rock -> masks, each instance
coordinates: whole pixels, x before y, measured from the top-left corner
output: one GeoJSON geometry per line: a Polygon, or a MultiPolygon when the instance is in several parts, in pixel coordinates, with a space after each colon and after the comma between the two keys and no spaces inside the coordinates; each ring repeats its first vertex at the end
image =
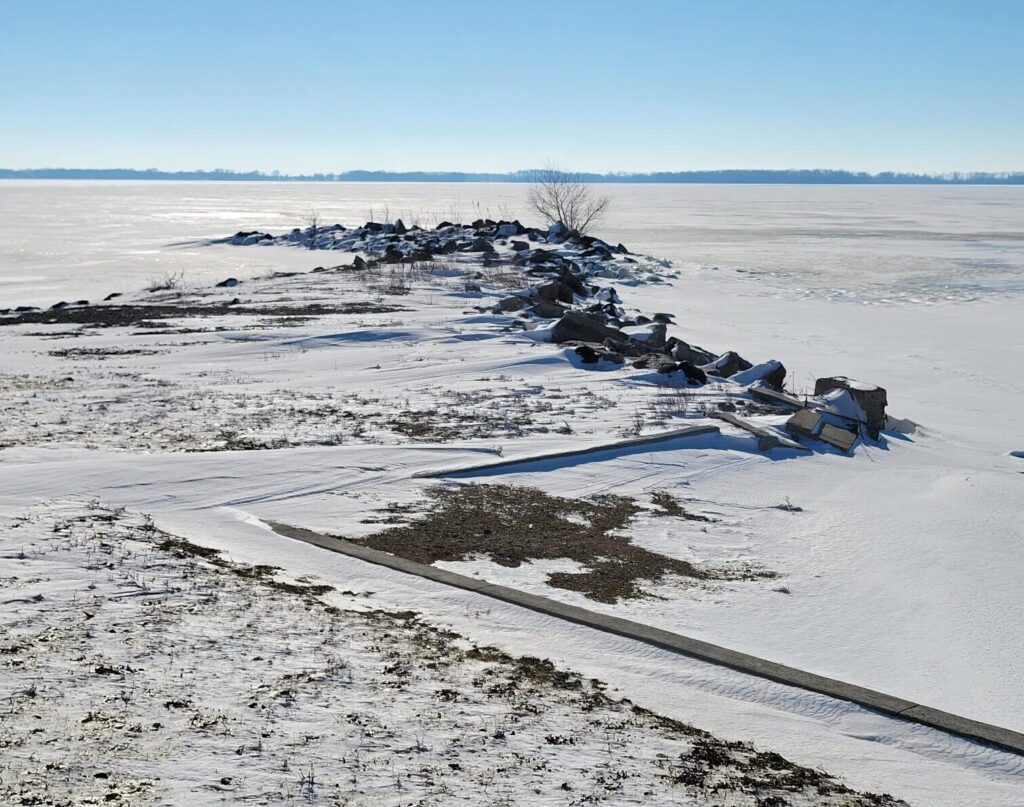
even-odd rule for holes
{"type": "Polygon", "coordinates": [[[617,244],[615,250],[620,254],[629,254],[629,251],[621,242],[617,244]]]}
{"type": "Polygon", "coordinates": [[[672,324],[674,319],[674,315],[666,313],[655,313],[652,317],[654,321],[659,322],[663,322],[667,324],[672,324]]]}
{"type": "Polygon", "coordinates": [[[500,221],[496,224],[495,233],[495,237],[508,237],[520,235],[526,230],[518,220],[517,220],[512,222],[500,221]]]}
{"type": "Polygon", "coordinates": [[[530,249],[529,243],[521,241],[514,240],[510,242],[511,250],[518,252],[526,251],[530,249]]]}
{"type": "Polygon", "coordinates": [[[554,251],[540,249],[536,249],[529,257],[529,263],[534,264],[552,263],[562,260],[554,251]]]}
{"type": "Polygon", "coordinates": [[[617,364],[624,364],[625,358],[623,355],[610,348],[606,345],[584,342],[570,342],[565,345],[574,348],[574,353],[580,357],[584,363],[591,364],[600,361],[605,361],[617,364]]]}
{"type": "Polygon", "coordinates": [[[879,432],[885,428],[887,397],[886,389],[841,376],[820,378],[815,381],[814,396],[821,396],[838,389],[846,390],[864,412],[869,433],[873,439],[877,439],[879,432]]]}
{"type": "Polygon", "coordinates": [[[566,286],[575,294],[585,297],[590,296],[589,291],[579,276],[568,270],[566,270],[559,275],[559,281],[566,286]]]}
{"type": "Polygon", "coordinates": [[[102,301],[108,301],[122,296],[122,293],[114,292],[104,297],[102,301]]]}
{"type": "Polygon", "coordinates": [[[400,218],[395,221],[393,232],[399,235],[407,234],[408,230],[400,218]]]}
{"type": "Polygon", "coordinates": [[[469,252],[476,252],[491,253],[495,252],[494,246],[486,237],[478,236],[466,250],[469,252]]]}
{"type": "Polygon", "coordinates": [[[581,361],[588,364],[596,364],[600,359],[600,355],[593,346],[586,344],[581,344],[575,348],[576,355],[580,357],[581,361]]]}
{"type": "Polygon", "coordinates": [[[229,278],[217,283],[216,286],[220,288],[233,287],[239,285],[239,280],[235,278],[229,278]]]}
{"type": "Polygon", "coordinates": [[[658,365],[657,372],[661,374],[666,374],[666,375],[674,373],[679,368],[675,362],[664,360],[658,365]]]}
{"type": "Polygon", "coordinates": [[[41,310],[36,306],[27,306],[21,305],[14,308],[14,313],[22,313],[35,312],[41,310]]]}
{"type": "Polygon", "coordinates": [[[757,383],[777,391],[781,392],[786,374],[786,370],[783,364],[775,359],[759,364],[731,376],[730,380],[745,386],[757,383]]]}
{"type": "Polygon", "coordinates": [[[715,361],[718,357],[711,353],[699,347],[692,346],[685,342],[674,337],[670,337],[666,343],[666,351],[675,361],[687,361],[697,366],[701,366],[715,361]]]}
{"type": "Polygon", "coordinates": [[[361,257],[357,255],[353,261],[352,268],[357,271],[366,271],[369,269],[369,265],[366,260],[361,257]]]}
{"type": "Polygon", "coordinates": [[[435,230],[439,230],[447,228],[457,226],[449,221],[443,221],[436,225],[435,230]]]}
{"type": "Polygon", "coordinates": [[[466,283],[464,287],[464,291],[468,293],[482,293],[482,288],[479,284],[475,283],[466,283]]]}
{"type": "Polygon", "coordinates": [[[566,313],[567,309],[556,302],[545,300],[540,300],[532,305],[528,310],[532,315],[547,319],[553,319],[561,317],[566,313]]]}
{"type": "Polygon", "coordinates": [[[550,226],[547,232],[548,237],[566,237],[569,233],[568,228],[561,222],[556,222],[550,226]]]}
{"type": "Polygon", "coordinates": [[[684,373],[689,381],[702,385],[707,383],[707,376],[704,371],[687,361],[682,361],[678,363],[678,370],[684,373]]]}
{"type": "Polygon", "coordinates": [[[61,310],[68,307],[69,303],[65,301],[60,301],[50,306],[50,310],[61,310]]]}
{"type": "Polygon", "coordinates": [[[603,319],[578,311],[568,311],[553,328],[552,341],[558,343],[573,341],[594,342],[602,342],[606,339],[611,339],[623,342],[629,341],[621,331],[607,326],[603,319]]]}
{"type": "Polygon", "coordinates": [[[522,309],[526,306],[528,301],[523,297],[516,295],[512,295],[499,301],[494,305],[494,310],[500,313],[517,311],[522,309]]]}
{"type": "Polygon", "coordinates": [[[557,301],[569,304],[573,303],[574,297],[572,289],[559,281],[552,281],[536,286],[536,293],[541,299],[551,301],[557,301]]]}
{"type": "Polygon", "coordinates": [[[85,299],[81,299],[74,302],[73,305],[78,306],[87,306],[89,305],[89,301],[85,299]]]}
{"type": "Polygon", "coordinates": [[[741,371],[749,370],[753,365],[733,351],[728,351],[716,360],[703,366],[702,369],[710,374],[726,378],[730,377],[741,371]]]}

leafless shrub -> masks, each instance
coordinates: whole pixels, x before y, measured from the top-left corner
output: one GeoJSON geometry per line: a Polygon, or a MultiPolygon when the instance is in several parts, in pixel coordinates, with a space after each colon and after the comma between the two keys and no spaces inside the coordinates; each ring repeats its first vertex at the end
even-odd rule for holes
{"type": "Polygon", "coordinates": [[[173,272],[168,270],[161,278],[152,278],[150,284],[147,288],[147,292],[154,292],[179,289],[182,285],[184,280],[184,271],[173,272]]]}
{"type": "Polygon", "coordinates": [[[318,233],[319,235],[321,218],[318,210],[310,210],[305,217],[305,222],[307,225],[307,232],[309,236],[309,249],[313,249],[318,233]]]}
{"type": "Polygon", "coordinates": [[[530,208],[550,224],[561,223],[571,230],[584,234],[605,215],[610,204],[610,198],[606,196],[595,196],[591,188],[580,175],[563,171],[553,166],[535,172],[526,197],[530,208]]]}

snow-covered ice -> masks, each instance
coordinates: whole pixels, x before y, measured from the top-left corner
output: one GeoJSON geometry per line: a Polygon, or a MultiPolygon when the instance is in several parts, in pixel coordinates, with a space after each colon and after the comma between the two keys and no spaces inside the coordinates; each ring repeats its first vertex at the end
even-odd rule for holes
{"type": "MultiPolygon", "coordinates": [[[[721,395],[721,385],[682,391],[649,382],[649,371],[580,369],[542,330],[505,331],[512,317],[477,311],[510,291],[497,276],[478,279],[482,292],[468,292],[460,272],[425,273],[402,285],[338,273],[252,278],[237,267],[280,250],[302,270],[343,260],[342,254],[282,247],[207,247],[215,273],[194,277],[195,287],[139,296],[140,302],[219,304],[238,296],[244,305],[297,309],[324,300],[335,308],[314,314],[203,314],[114,329],[38,324],[0,328],[3,420],[0,426],[0,510],[7,519],[30,518],[39,552],[57,551],[42,526],[65,517],[69,499],[147,514],[162,529],[242,563],[279,565],[292,580],[308,574],[342,591],[372,592],[379,607],[417,610],[425,621],[514,654],[540,655],[611,685],[617,694],[731,740],[744,740],[840,776],[856,790],[884,791],[920,804],[1020,804],[1024,787],[1021,759],[950,736],[643,647],[283,540],[263,527],[269,519],[358,538],[380,530],[370,520],[392,502],[417,507],[431,481],[412,474],[568,448],[703,421],[705,395],[721,395]],[[210,287],[228,275],[244,280],[234,288],[210,287]]],[[[780,358],[801,390],[823,375],[847,375],[888,389],[890,414],[906,422],[877,443],[860,443],[849,458],[833,451],[760,453],[753,437],[720,423],[722,434],[583,461],[521,467],[458,480],[533,486],[570,499],[610,493],[643,498],[664,490],[710,522],[639,518],[630,532],[633,543],[654,552],[700,564],[749,563],[776,573],[776,578],[726,582],[669,580],[651,587],[652,597],[605,604],[545,583],[548,573],[574,571],[563,561],[501,568],[481,555],[445,567],[635,619],[1021,731],[1024,705],[1014,694],[1024,676],[1024,656],[1015,637],[1024,618],[1020,513],[1024,395],[1018,299],[1006,288],[972,304],[862,305],[785,293],[783,278],[753,283],[741,273],[673,261],[677,278],[618,289],[628,307],[675,313],[679,337],[719,352],[732,349],[754,362],[780,358]]],[[[25,587],[18,547],[5,545],[1,577],[19,578],[17,598],[46,592],[25,587]]],[[[258,225],[239,214],[228,230],[258,225]]]]}

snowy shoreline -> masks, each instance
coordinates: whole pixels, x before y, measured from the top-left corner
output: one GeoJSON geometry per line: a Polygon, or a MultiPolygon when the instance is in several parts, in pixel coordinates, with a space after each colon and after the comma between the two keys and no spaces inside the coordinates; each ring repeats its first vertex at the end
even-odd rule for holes
{"type": "MultiPolygon", "coordinates": [[[[152,514],[160,526],[204,546],[212,541],[245,559],[264,519],[359,536],[377,531],[363,520],[393,503],[417,504],[428,482],[409,484],[414,472],[496,453],[566,448],[636,428],[644,434],[670,423],[699,422],[716,398],[703,392],[734,383],[663,385],[641,377],[660,374],[615,363],[615,372],[586,371],[574,347],[560,348],[529,337],[541,328],[507,330],[517,316],[484,311],[525,289],[510,286],[508,249],[501,245],[495,265],[486,267],[485,251],[433,271],[410,271],[404,259],[371,267],[256,279],[210,289],[170,289],[108,303],[131,315],[121,322],[105,322],[72,306],[22,325],[5,325],[4,407],[13,414],[0,433],[0,503],[9,516],[35,501],[83,497],[152,514]],[[147,320],[145,307],[168,309],[147,320]]],[[[871,372],[871,342],[851,338],[854,349],[825,370],[886,381],[895,414],[923,422],[924,430],[886,446],[860,445],[849,458],[829,451],[775,462],[759,451],[754,436],[721,425],[724,434],[698,446],[549,470],[510,472],[502,480],[573,499],[611,492],[642,498],[665,488],[707,521],[638,520],[630,530],[634,545],[694,564],[756,563],[780,575],[778,580],[655,586],[655,597],[601,607],[655,625],[686,625],[709,639],[730,636],[732,646],[1017,728],[1023,719],[993,699],[1021,669],[1016,649],[989,641],[1012,627],[1021,602],[1009,585],[1017,563],[999,548],[1016,527],[1004,503],[1019,487],[1020,459],[994,449],[990,430],[981,442],[949,411],[923,398],[938,381],[905,395],[906,378],[889,381],[895,364],[877,353],[878,372],[871,372]],[[883,634],[895,612],[907,620],[908,634],[883,634]],[[960,580],[949,578],[941,552],[962,571],[960,580]],[[943,627],[986,624],[991,632],[943,627]],[[789,500],[801,511],[778,509],[789,500]]],[[[1010,803],[1015,761],[954,742],[940,748],[885,727],[892,754],[880,763],[878,742],[836,740],[824,719],[816,743],[802,742],[780,725],[779,703],[746,722],[727,696],[709,719],[734,737],[754,735],[852,778],[851,783],[942,804],[935,782],[967,777],[995,803],[1010,803]]],[[[685,273],[668,283],[640,284],[621,289],[622,305],[637,333],[652,333],[656,322],[634,323],[638,312],[671,312],[687,341],[762,357],[768,318],[743,309],[766,305],[735,295],[723,306],[720,291],[685,273]],[[728,318],[737,342],[711,332],[728,318]]],[[[445,566],[576,603],[582,595],[550,588],[540,567],[507,568],[474,558],[445,566]]],[[[797,367],[818,353],[792,303],[776,301],[771,319],[793,348],[797,367]]],[[[263,538],[260,549],[297,559],[304,554],[263,538]]],[[[552,657],[575,668],[573,655],[551,646],[552,657]]]]}

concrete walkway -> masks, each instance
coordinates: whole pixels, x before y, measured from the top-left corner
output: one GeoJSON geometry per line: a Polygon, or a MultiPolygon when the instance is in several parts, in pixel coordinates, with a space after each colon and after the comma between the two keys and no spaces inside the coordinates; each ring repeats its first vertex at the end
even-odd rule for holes
{"type": "Polygon", "coordinates": [[[338,538],[279,523],[269,522],[273,530],[281,535],[334,552],[476,593],[605,632],[621,636],[756,676],[854,703],[885,714],[945,731],[1024,755],[1024,734],[966,718],[883,693],[780,664],[633,621],[599,613],[544,597],[501,586],[415,562],[338,538]]]}

